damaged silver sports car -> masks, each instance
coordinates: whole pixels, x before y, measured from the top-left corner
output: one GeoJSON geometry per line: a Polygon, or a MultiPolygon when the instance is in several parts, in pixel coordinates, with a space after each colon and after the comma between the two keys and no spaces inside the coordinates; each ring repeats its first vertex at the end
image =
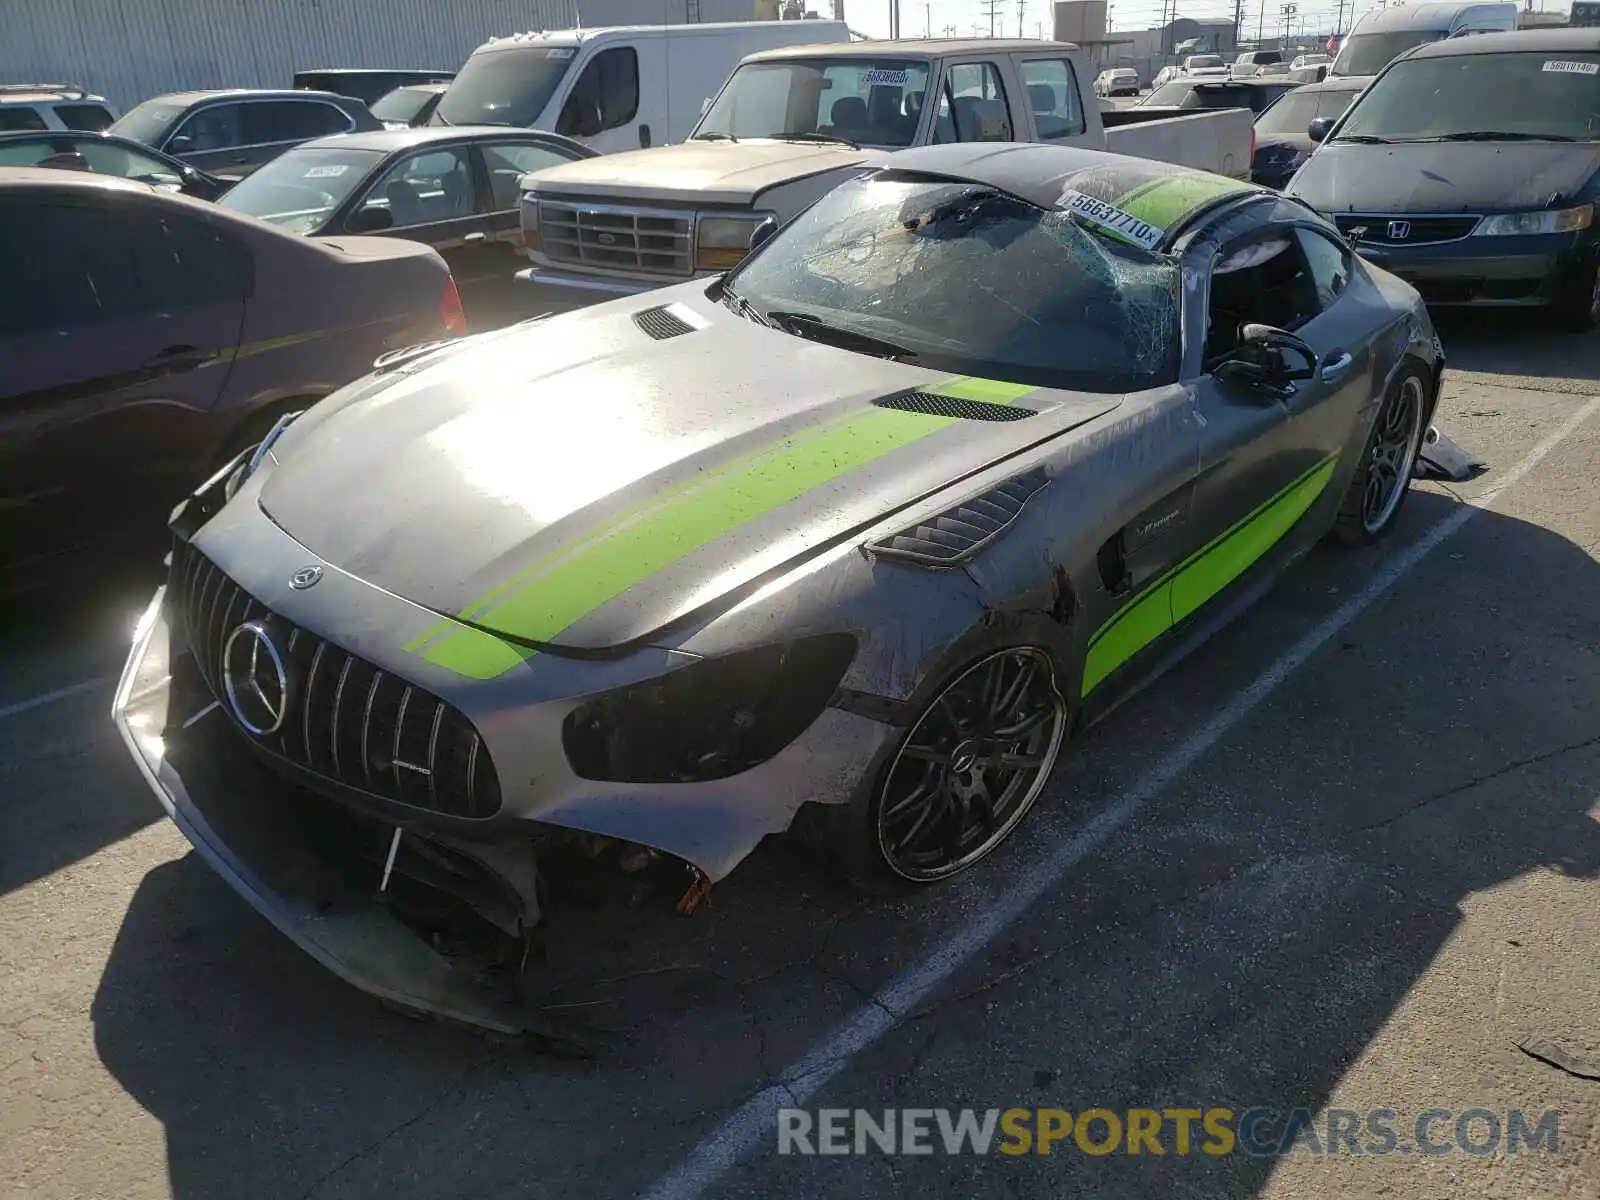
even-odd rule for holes
{"type": "Polygon", "coordinates": [[[279,427],[175,510],[169,580],[148,609],[114,702],[114,718],[158,798],[201,855],[282,931],[348,980],[395,1003],[506,1031],[540,1020],[517,982],[575,880],[603,872],[667,872],[666,902],[688,909],[769,835],[791,833],[858,880],[916,884],[952,877],[996,849],[1027,815],[1071,735],[1319,539],[1366,544],[1392,529],[1423,452],[1443,368],[1442,350],[1416,291],[1353,255],[1333,226],[1294,200],[1232,180],[1082,149],[978,144],[911,150],[830,193],[723,276],[385,357],[372,373],[279,427]]]}

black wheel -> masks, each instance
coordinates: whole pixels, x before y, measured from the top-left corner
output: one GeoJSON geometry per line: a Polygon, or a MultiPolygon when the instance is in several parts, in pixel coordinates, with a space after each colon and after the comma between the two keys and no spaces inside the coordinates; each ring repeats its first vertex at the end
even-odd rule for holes
{"type": "Polygon", "coordinates": [[[1347,545],[1371,544],[1387,534],[1393,527],[1406,498],[1426,424],[1429,377],[1420,364],[1408,363],[1394,382],[1379,407],[1361,457],[1344,498],[1332,531],[1335,539],[1347,545]]]}
{"type": "Polygon", "coordinates": [[[1580,333],[1594,330],[1600,323],[1600,259],[1591,258],[1570,271],[1563,281],[1555,307],[1557,321],[1567,331],[1580,333]]]}

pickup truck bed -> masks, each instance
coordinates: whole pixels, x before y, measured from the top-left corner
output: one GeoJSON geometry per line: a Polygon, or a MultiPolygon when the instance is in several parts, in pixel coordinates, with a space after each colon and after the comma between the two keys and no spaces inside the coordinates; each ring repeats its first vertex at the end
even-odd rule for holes
{"type": "Polygon", "coordinates": [[[1254,114],[1246,109],[1203,110],[1141,109],[1135,108],[1100,113],[1108,152],[1188,165],[1237,178],[1248,178],[1252,159],[1254,114]]]}

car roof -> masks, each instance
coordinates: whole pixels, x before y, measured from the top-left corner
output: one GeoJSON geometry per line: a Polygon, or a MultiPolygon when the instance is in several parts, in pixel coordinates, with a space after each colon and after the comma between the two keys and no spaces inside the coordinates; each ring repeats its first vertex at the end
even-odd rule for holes
{"type": "Polygon", "coordinates": [[[1324,92],[1361,91],[1371,80],[1372,76],[1330,76],[1322,81],[1304,84],[1290,90],[1296,93],[1320,93],[1324,92]]]}
{"type": "Polygon", "coordinates": [[[1275,194],[1265,187],[1181,166],[1084,148],[1038,144],[1007,144],[973,142],[924,147],[893,153],[880,162],[881,169],[921,173],[991,186],[1043,208],[1055,208],[1064,190],[1080,191],[1111,203],[1136,191],[1150,199],[1160,194],[1161,221],[1142,218],[1171,232],[1186,223],[1195,213],[1215,201],[1255,194],[1266,196],[1275,194]]]}
{"type": "Polygon", "coordinates": [[[546,131],[500,125],[450,125],[364,131],[329,135],[306,142],[295,149],[316,148],[338,148],[390,153],[436,142],[471,140],[484,140],[496,137],[524,137],[565,144],[582,144],[546,131]]]}
{"type": "Polygon", "coordinates": [[[0,166],[0,190],[47,186],[59,189],[105,190],[157,194],[161,193],[148,185],[135,181],[107,175],[49,168],[0,166]]]}
{"type": "Polygon", "coordinates": [[[1600,51],[1600,28],[1558,28],[1554,29],[1535,29],[1478,34],[1427,43],[1401,56],[1407,59],[1515,52],[1519,51],[1548,53],[1600,51]]]}
{"type": "Polygon", "coordinates": [[[1054,52],[1077,52],[1080,46],[1067,42],[1026,40],[1014,42],[972,38],[875,40],[849,43],[823,43],[772,48],[747,55],[743,61],[779,60],[803,54],[816,55],[825,52],[829,58],[891,59],[940,56],[952,54],[977,54],[989,57],[999,53],[1023,53],[1033,56],[1044,56],[1054,52]]]}
{"type": "Polygon", "coordinates": [[[150,97],[147,101],[177,106],[185,106],[217,99],[300,99],[313,98],[322,100],[350,102],[351,98],[333,92],[305,89],[274,89],[232,88],[173,92],[150,97]]]}

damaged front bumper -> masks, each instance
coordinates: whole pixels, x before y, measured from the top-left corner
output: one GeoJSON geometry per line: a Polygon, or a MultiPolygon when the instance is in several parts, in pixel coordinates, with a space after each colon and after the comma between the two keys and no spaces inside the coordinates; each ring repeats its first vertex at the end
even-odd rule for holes
{"type": "Polygon", "coordinates": [[[172,821],[211,867],[273,925],[339,977],[397,1006],[512,1035],[551,1032],[550,1022],[508,990],[482,980],[427,942],[392,909],[374,900],[379,877],[360,878],[363,862],[318,856],[305,836],[305,826],[293,819],[318,809],[312,797],[292,790],[248,752],[202,689],[185,685],[182,668],[188,656],[174,656],[163,586],[145,614],[113,701],[112,717],[138,766],[172,821]]]}

